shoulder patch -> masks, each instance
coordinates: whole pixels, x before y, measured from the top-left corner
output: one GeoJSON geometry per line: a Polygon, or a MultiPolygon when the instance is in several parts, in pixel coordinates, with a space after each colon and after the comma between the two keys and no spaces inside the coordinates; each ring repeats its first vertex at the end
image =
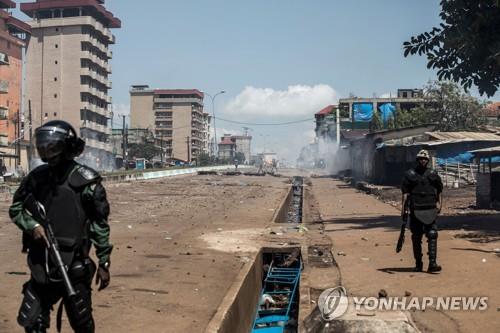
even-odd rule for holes
{"type": "Polygon", "coordinates": [[[80,165],[71,173],[69,180],[70,185],[74,187],[80,187],[88,185],[100,181],[101,177],[98,172],[86,166],[80,165]]]}
{"type": "Polygon", "coordinates": [[[93,180],[100,177],[98,173],[94,170],[88,167],[84,166],[80,166],[76,171],[80,173],[83,178],[87,180],[93,180]]]}

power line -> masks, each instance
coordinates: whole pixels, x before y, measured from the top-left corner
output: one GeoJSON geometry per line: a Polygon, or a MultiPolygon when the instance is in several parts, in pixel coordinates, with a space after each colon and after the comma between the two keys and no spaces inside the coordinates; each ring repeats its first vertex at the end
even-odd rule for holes
{"type": "Polygon", "coordinates": [[[282,126],[289,125],[306,122],[312,121],[315,119],[311,118],[301,120],[293,121],[278,123],[255,123],[243,122],[225,119],[217,117],[215,119],[231,123],[243,125],[260,126],[282,126]]]}

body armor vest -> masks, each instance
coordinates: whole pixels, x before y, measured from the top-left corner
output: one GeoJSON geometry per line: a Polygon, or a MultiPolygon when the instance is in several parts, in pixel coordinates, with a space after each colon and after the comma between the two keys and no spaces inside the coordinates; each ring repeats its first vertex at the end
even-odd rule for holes
{"type": "Polygon", "coordinates": [[[434,173],[431,169],[427,169],[423,174],[419,174],[414,170],[410,170],[410,180],[412,184],[412,188],[410,193],[411,197],[411,208],[418,210],[422,210],[436,208],[437,196],[437,192],[436,188],[432,184],[431,179],[434,175],[434,173]]]}
{"type": "MultiPolygon", "coordinates": [[[[47,169],[42,172],[44,177],[36,177],[42,182],[37,182],[34,192],[35,198],[44,205],[49,222],[52,226],[56,239],[57,239],[61,256],[65,264],[70,267],[76,257],[82,258],[87,257],[90,250],[91,243],[89,237],[89,219],[85,209],[85,203],[82,193],[86,185],[92,183],[92,181],[81,181],[81,171],[84,171],[82,166],[73,166],[68,174],[62,181],[56,182],[53,175],[47,169]]],[[[29,249],[28,261],[33,277],[40,283],[46,283],[54,270],[54,266],[49,257],[45,248],[36,242],[31,242],[29,249]]]]}

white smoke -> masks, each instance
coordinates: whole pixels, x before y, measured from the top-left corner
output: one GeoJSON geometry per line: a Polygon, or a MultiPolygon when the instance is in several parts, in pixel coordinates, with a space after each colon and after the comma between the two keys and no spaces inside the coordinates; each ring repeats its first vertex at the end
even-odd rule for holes
{"type": "Polygon", "coordinates": [[[329,138],[321,138],[318,142],[317,158],[323,160],[325,165],[325,170],[329,174],[337,174],[341,171],[346,170],[351,168],[351,164],[349,150],[341,147],[337,143],[337,141],[329,138]]]}

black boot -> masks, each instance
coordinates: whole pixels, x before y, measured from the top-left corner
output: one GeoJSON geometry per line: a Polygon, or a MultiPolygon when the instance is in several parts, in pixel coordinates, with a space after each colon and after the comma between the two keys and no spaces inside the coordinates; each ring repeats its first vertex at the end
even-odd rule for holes
{"type": "Polygon", "coordinates": [[[438,272],[442,270],[441,266],[437,264],[437,231],[433,230],[431,230],[428,235],[428,247],[429,263],[428,272],[431,273],[438,272]]]}
{"type": "Polygon", "coordinates": [[[420,236],[416,234],[412,234],[412,238],[413,252],[416,264],[414,270],[416,272],[423,272],[422,251],[421,236],[420,236]]]}

